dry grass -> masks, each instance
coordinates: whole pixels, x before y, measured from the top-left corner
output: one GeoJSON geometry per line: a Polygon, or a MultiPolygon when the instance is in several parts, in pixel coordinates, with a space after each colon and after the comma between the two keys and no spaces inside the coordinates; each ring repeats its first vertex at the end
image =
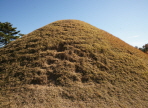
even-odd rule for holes
{"type": "Polygon", "coordinates": [[[104,31],[86,23],[81,21],[75,20],[60,20],[62,21],[57,21],[38,29],[23,37],[12,42],[5,47],[0,49],[0,78],[1,90],[0,107],[9,108],[14,108],[18,107],[25,108],[68,108],[66,107],[75,108],[113,108],[117,107],[122,108],[148,108],[148,55],[135,48],[131,46],[114,36],[104,31]]]}

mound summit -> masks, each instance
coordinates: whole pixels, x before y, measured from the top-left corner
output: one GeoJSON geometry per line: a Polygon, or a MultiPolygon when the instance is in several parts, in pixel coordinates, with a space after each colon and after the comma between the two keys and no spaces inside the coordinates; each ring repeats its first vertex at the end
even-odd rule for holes
{"type": "Polygon", "coordinates": [[[76,20],[60,20],[47,25],[36,30],[12,42],[3,48],[0,49],[0,105],[1,108],[73,108],[148,108],[148,56],[139,50],[129,45],[123,41],[116,37],[108,33],[89,24],[82,21],[76,20]]]}

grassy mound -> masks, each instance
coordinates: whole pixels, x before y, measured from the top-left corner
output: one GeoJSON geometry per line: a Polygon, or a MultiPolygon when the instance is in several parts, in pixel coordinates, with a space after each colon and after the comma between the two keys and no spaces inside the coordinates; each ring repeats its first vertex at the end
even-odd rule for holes
{"type": "Polygon", "coordinates": [[[13,108],[20,107],[24,108],[28,107],[33,108],[65,108],[69,107],[74,108],[92,108],[107,107],[111,108],[118,107],[125,108],[123,107],[148,108],[148,56],[139,50],[131,46],[114,36],[104,31],[84,22],[76,20],[60,20],[62,21],[57,21],[38,29],[28,34],[17,40],[12,42],[0,50],[0,80],[1,88],[0,90],[1,94],[0,103],[1,107],[8,107],[13,108]]]}

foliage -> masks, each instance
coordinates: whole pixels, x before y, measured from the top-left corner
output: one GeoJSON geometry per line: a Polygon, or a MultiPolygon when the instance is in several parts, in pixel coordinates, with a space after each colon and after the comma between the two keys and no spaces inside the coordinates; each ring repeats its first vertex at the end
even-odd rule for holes
{"type": "Polygon", "coordinates": [[[12,27],[12,24],[8,22],[2,23],[1,21],[0,24],[0,45],[6,45],[12,41],[20,37],[21,36],[17,33],[21,32],[16,30],[17,28],[16,27],[12,27]],[[17,35],[19,36],[16,36],[17,35]]]}
{"type": "Polygon", "coordinates": [[[148,53],[148,44],[146,44],[141,47],[143,48],[139,48],[140,50],[146,53],[148,53]]]}

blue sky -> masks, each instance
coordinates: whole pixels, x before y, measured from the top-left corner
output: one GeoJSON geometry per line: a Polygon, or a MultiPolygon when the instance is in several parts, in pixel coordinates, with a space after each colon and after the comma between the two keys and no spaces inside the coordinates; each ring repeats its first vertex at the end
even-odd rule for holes
{"type": "Polygon", "coordinates": [[[22,32],[20,33],[27,34],[41,27],[50,23],[58,20],[69,19],[75,19],[84,21],[90,24],[106,31],[121,39],[127,43],[133,46],[137,46],[140,47],[147,43],[148,43],[148,0],[0,0],[0,22],[9,22],[13,24],[13,27],[18,27],[16,28],[22,32]]]}

